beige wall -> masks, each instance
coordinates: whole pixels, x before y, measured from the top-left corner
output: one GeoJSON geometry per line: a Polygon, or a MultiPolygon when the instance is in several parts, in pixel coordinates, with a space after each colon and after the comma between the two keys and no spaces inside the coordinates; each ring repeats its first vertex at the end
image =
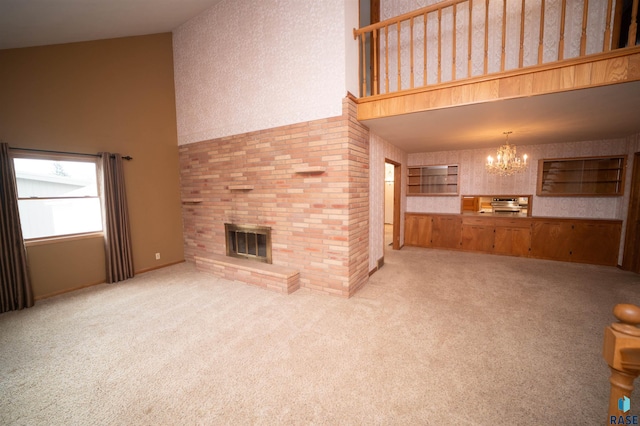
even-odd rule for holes
{"type": "MultiPolygon", "coordinates": [[[[93,153],[101,151],[116,152],[132,156],[134,161],[125,163],[126,186],[130,212],[135,270],[139,272],[184,260],[183,251],[173,73],[172,36],[168,33],[156,35],[0,51],[0,139],[13,147],[93,153]],[[155,261],[155,252],[161,253],[161,260],[155,261]]],[[[28,254],[35,295],[41,297],[103,281],[105,276],[102,244],[100,239],[84,239],[29,247],[28,254]]]]}

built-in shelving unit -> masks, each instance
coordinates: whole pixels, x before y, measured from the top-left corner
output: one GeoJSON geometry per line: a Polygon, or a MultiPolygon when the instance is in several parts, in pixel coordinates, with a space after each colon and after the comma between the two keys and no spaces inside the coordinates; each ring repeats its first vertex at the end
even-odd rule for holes
{"type": "Polygon", "coordinates": [[[537,190],[537,196],[622,196],[624,189],[624,181],[626,162],[626,155],[620,156],[592,157],[560,159],[539,159],[537,190]]]}
{"type": "Polygon", "coordinates": [[[408,167],[407,192],[408,196],[457,195],[459,194],[459,182],[458,165],[433,165],[431,166],[412,166],[408,167]]]}

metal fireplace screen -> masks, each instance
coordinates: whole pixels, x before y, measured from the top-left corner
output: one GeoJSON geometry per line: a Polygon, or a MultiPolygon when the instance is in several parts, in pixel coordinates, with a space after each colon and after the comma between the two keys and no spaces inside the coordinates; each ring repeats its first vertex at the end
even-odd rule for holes
{"type": "Polygon", "coordinates": [[[272,263],[271,244],[271,228],[269,227],[238,225],[230,224],[225,224],[226,246],[226,252],[227,256],[251,259],[262,262],[268,263],[272,263]]]}

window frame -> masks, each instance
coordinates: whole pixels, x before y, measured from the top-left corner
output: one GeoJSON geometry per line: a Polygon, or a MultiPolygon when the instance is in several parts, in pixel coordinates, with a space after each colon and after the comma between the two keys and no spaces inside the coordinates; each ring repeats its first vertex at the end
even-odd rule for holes
{"type": "MultiPolygon", "coordinates": [[[[97,199],[102,207],[102,192],[100,186],[100,181],[98,156],[89,154],[71,154],[34,152],[25,150],[15,149],[9,154],[15,168],[15,159],[25,159],[68,162],[75,162],[94,163],[96,171],[96,196],[45,197],[21,197],[17,194],[18,203],[25,200],[61,200],[84,199],[97,199]]],[[[25,245],[29,246],[46,244],[64,241],[103,237],[104,235],[103,213],[101,208],[100,215],[101,229],[97,231],[92,231],[44,236],[29,238],[24,238],[25,245]]],[[[15,176],[16,193],[18,192],[17,187],[17,181],[18,177],[16,171],[15,176]]]]}

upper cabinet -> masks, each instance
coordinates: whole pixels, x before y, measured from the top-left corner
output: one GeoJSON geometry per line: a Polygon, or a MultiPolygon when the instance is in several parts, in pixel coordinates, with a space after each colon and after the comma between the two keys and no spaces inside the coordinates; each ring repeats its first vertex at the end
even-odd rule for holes
{"type": "Polygon", "coordinates": [[[408,167],[408,181],[407,195],[411,196],[440,195],[459,195],[459,182],[458,165],[437,165],[435,166],[412,166],[408,167]]]}
{"type": "Polygon", "coordinates": [[[624,189],[624,181],[626,162],[626,155],[619,156],[593,157],[558,159],[545,159],[539,160],[537,190],[537,196],[622,196],[624,189]]]}

